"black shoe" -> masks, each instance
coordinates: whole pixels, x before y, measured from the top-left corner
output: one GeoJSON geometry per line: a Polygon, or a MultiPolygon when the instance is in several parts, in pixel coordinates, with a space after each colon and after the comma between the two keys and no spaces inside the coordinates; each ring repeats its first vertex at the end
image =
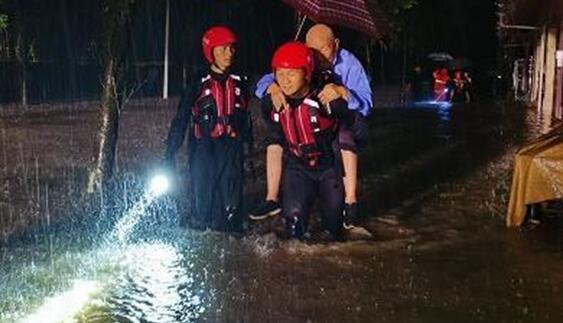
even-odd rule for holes
{"type": "Polygon", "coordinates": [[[350,204],[346,203],[344,207],[343,218],[343,225],[346,230],[348,230],[352,228],[359,223],[358,208],[357,203],[354,203],[350,204]]]}
{"type": "Polygon", "coordinates": [[[260,203],[252,208],[249,213],[249,218],[252,220],[261,220],[265,219],[270,216],[278,215],[281,211],[281,206],[279,202],[270,200],[265,200],[260,203]]]}

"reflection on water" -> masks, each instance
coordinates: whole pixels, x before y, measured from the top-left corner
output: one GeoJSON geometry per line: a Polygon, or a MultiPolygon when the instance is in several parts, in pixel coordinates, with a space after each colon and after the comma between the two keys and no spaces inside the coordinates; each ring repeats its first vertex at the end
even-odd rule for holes
{"type": "Polygon", "coordinates": [[[74,283],[72,288],[68,291],[50,298],[46,300],[44,304],[33,314],[22,320],[25,323],[37,323],[35,322],[49,323],[68,322],[72,321],[74,316],[86,305],[92,295],[100,291],[100,285],[93,281],[83,281],[79,280],[74,283]]]}
{"type": "MultiPolygon", "coordinates": [[[[339,243],[316,243],[279,240],[274,234],[249,235],[239,239],[224,234],[195,232],[168,225],[177,212],[176,208],[135,198],[122,220],[115,219],[120,229],[107,228],[102,239],[87,230],[73,231],[67,241],[55,234],[33,236],[27,244],[10,246],[0,250],[0,322],[13,322],[29,313],[34,322],[47,322],[52,312],[61,320],[74,316],[77,322],[308,322],[563,322],[561,260],[561,234],[558,230],[549,241],[540,244],[530,237],[546,240],[546,234],[537,230],[530,233],[507,231],[499,218],[494,218],[486,208],[479,206],[492,199],[497,208],[503,208],[502,196],[492,183],[502,183],[513,159],[502,151],[513,149],[526,135],[519,112],[512,118],[513,110],[494,106],[455,106],[377,111],[370,129],[373,139],[363,156],[366,160],[364,204],[370,214],[380,208],[365,224],[373,238],[339,243]]],[[[270,233],[276,222],[262,224],[270,233]]]]}
{"type": "Polygon", "coordinates": [[[191,254],[191,250],[185,245],[190,243],[185,239],[183,248],[161,241],[143,242],[136,244],[111,246],[75,255],[64,254],[60,255],[51,254],[55,267],[49,268],[49,263],[35,263],[10,273],[10,280],[2,280],[0,322],[13,322],[17,320],[24,323],[75,322],[188,322],[196,321],[213,303],[213,289],[207,286],[207,269],[203,266],[198,265],[194,259],[202,256],[194,249],[195,255],[191,254]],[[32,305],[41,299],[41,304],[32,305]],[[53,294],[58,288],[60,292],[53,294]]]}
{"type": "Polygon", "coordinates": [[[82,317],[83,321],[111,321],[148,322],[187,322],[196,320],[206,309],[206,305],[202,300],[202,294],[206,292],[204,283],[196,283],[193,272],[194,268],[186,263],[186,259],[178,251],[174,246],[158,242],[153,244],[147,243],[132,246],[126,250],[123,261],[127,264],[126,268],[114,284],[110,285],[108,293],[103,299],[103,306],[98,305],[86,310],[82,317]]]}

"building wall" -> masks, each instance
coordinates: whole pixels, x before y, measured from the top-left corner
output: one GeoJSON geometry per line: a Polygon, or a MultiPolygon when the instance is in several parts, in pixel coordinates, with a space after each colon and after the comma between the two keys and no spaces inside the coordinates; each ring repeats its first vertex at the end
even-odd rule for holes
{"type": "Polygon", "coordinates": [[[532,85],[530,100],[531,104],[537,107],[538,113],[538,117],[542,119],[545,131],[547,131],[556,123],[562,121],[563,113],[562,101],[563,83],[563,66],[558,68],[557,53],[558,50],[563,50],[563,21],[560,27],[549,27],[545,26],[541,29],[539,34],[536,39],[534,54],[534,63],[532,85]]]}
{"type": "Polygon", "coordinates": [[[560,120],[563,119],[563,20],[562,18],[559,30],[557,51],[556,54],[556,73],[555,96],[555,103],[554,112],[555,118],[560,120]]]}
{"type": "Polygon", "coordinates": [[[542,116],[544,120],[544,125],[548,128],[552,125],[554,114],[554,103],[555,89],[556,63],[555,65],[557,45],[558,28],[547,28],[546,31],[545,47],[544,70],[544,89],[543,102],[541,103],[542,111],[542,116]]]}

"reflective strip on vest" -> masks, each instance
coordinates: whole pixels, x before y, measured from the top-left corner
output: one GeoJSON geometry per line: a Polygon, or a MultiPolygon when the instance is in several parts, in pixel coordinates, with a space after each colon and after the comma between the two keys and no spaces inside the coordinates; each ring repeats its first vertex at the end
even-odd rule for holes
{"type": "MultiPolygon", "coordinates": [[[[219,82],[208,75],[202,79],[202,84],[203,88],[200,95],[196,101],[196,105],[194,108],[194,116],[197,120],[201,111],[197,106],[200,100],[210,95],[212,96],[215,104],[216,122],[210,134],[211,138],[217,138],[223,135],[227,135],[231,137],[235,137],[236,133],[233,126],[230,123],[230,117],[234,114],[236,109],[244,109],[245,103],[241,95],[241,91],[235,80],[240,80],[240,77],[231,75],[226,81],[224,88],[219,82]]],[[[201,128],[196,122],[194,129],[194,134],[198,139],[203,136],[201,128]]]]}
{"type": "Polygon", "coordinates": [[[335,129],[336,122],[333,118],[320,114],[318,110],[320,106],[317,102],[310,99],[305,99],[302,104],[295,108],[285,109],[279,112],[272,112],[271,117],[273,121],[281,124],[284,135],[288,143],[290,151],[298,157],[312,160],[317,158],[322,153],[317,149],[316,142],[316,135],[325,130],[332,131],[335,129]]]}

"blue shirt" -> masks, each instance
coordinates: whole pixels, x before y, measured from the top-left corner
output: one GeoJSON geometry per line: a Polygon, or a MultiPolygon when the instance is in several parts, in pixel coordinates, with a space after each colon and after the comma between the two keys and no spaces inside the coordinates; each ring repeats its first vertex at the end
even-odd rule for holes
{"type": "MultiPolygon", "coordinates": [[[[348,108],[359,112],[364,116],[369,116],[373,105],[372,98],[372,92],[367,75],[363,67],[357,58],[350,52],[344,49],[339,49],[333,63],[334,76],[336,77],[336,81],[346,87],[350,93],[348,100],[348,108]]],[[[260,99],[264,97],[268,88],[275,80],[273,73],[265,74],[258,82],[255,94],[260,99]]]]}

